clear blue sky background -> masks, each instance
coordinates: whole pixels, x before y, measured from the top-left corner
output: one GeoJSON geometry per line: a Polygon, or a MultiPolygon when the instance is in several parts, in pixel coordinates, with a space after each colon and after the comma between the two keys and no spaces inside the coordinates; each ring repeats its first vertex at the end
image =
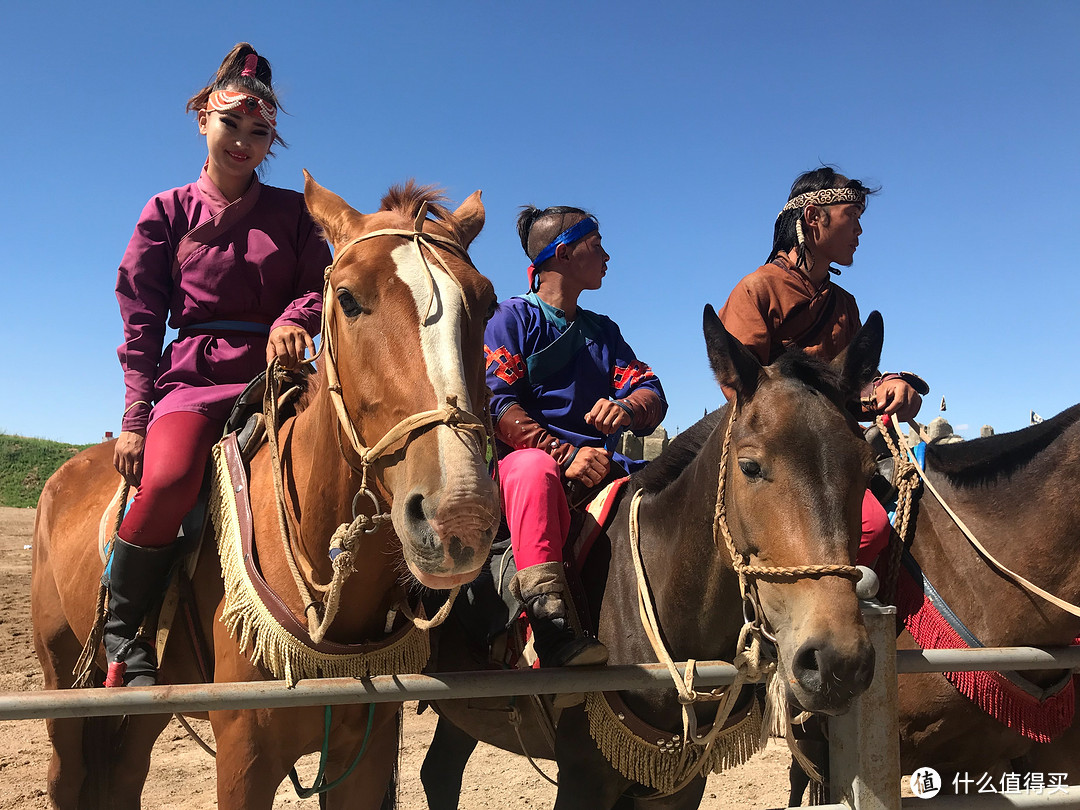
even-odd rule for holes
{"type": "Polygon", "coordinates": [[[582,305],[614,316],[636,351],[660,373],[671,403],[666,427],[682,430],[723,399],[707,368],[700,323],[703,304],[721,305],[735,282],[768,258],[773,221],[796,174],[824,162],[883,187],[870,204],[855,265],[840,278],[866,312],[881,309],[886,325],[885,368],[918,370],[933,386],[921,419],[933,418],[944,395],[952,425],[969,437],[987,423],[1002,431],[1026,426],[1031,409],[1047,417],[1076,402],[1077,282],[1075,245],[1080,213],[1079,4],[1070,2],[741,3],[259,2],[255,3],[11,3],[0,27],[0,65],[6,86],[0,144],[6,188],[0,227],[0,343],[9,355],[0,386],[0,431],[86,443],[119,426],[124,391],[115,352],[122,333],[113,292],[117,265],[144,202],[156,192],[196,179],[206,150],[183,106],[236,41],[249,40],[272,61],[284,108],[279,127],[292,146],[273,161],[266,182],[299,189],[303,167],[362,211],[373,210],[388,185],[409,178],[444,185],[455,201],[482,187],[489,223],[471,252],[503,298],[523,291],[526,264],[513,226],[518,205],[577,204],[597,212],[611,260],[603,291],[583,295],[582,305]]]}

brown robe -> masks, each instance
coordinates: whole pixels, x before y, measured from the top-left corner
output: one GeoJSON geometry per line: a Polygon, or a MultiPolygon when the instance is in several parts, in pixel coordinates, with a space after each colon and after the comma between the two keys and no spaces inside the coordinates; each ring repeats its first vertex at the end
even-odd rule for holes
{"type": "Polygon", "coordinates": [[[782,255],[741,279],[718,314],[728,332],[746,346],[766,365],[772,362],[789,347],[795,346],[824,361],[831,361],[845,349],[862,325],[854,296],[828,278],[818,288],[782,255]]]}

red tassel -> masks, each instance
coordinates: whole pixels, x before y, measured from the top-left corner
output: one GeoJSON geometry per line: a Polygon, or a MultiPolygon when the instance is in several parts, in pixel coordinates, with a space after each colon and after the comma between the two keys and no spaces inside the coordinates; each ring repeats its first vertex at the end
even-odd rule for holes
{"type": "MultiPolygon", "coordinates": [[[[1067,686],[1056,694],[1041,702],[1013,684],[998,672],[944,672],[944,677],[962,694],[990,716],[1021,735],[1040,743],[1050,742],[1071,726],[1075,712],[1076,692],[1080,687],[1080,680],[1074,677],[1072,686],[1067,686]]],[[[898,584],[897,607],[906,628],[919,646],[925,649],[967,649],[967,644],[914,584],[914,580],[905,571],[898,584]]]]}
{"type": "Polygon", "coordinates": [[[124,686],[124,677],[126,670],[126,663],[122,661],[118,662],[110,662],[108,666],[108,670],[104,685],[108,688],[124,686]]]}

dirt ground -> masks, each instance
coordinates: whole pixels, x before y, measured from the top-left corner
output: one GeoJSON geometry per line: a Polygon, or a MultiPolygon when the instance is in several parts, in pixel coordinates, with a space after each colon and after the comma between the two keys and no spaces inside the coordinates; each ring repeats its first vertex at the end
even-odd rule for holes
{"type": "MultiPolygon", "coordinates": [[[[43,680],[32,648],[29,594],[34,510],[0,507],[0,693],[41,690],[43,680]]],[[[156,743],[151,771],[143,797],[143,806],[151,810],[208,810],[216,806],[212,760],[190,738],[174,719],[156,743]]],[[[461,806],[463,810],[486,810],[490,808],[552,806],[556,789],[536,773],[523,758],[481,744],[471,759],[465,775],[461,806]]],[[[50,749],[43,721],[0,721],[0,810],[40,810],[48,807],[44,789],[50,749]]],[[[745,810],[786,807],[788,757],[782,744],[773,744],[743,766],[709,778],[702,807],[706,810],[745,810]]],[[[421,810],[426,807],[418,772],[436,721],[431,710],[417,716],[415,704],[406,704],[399,778],[399,808],[421,810]]],[[[279,790],[274,808],[318,808],[318,799],[298,800],[287,780],[279,790]]],[[[310,784],[316,766],[313,756],[301,762],[302,783],[310,784]]],[[[200,732],[210,737],[209,723],[193,721],[200,732]]],[[[551,777],[556,774],[552,763],[540,763],[551,777]]]]}

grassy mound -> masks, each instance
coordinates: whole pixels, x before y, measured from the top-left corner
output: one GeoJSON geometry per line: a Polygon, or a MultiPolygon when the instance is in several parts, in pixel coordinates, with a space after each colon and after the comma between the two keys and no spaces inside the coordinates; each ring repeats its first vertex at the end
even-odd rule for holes
{"type": "Polygon", "coordinates": [[[19,507],[36,507],[41,492],[46,481],[63,463],[90,445],[72,445],[47,440],[0,434],[0,506],[19,507]]]}

